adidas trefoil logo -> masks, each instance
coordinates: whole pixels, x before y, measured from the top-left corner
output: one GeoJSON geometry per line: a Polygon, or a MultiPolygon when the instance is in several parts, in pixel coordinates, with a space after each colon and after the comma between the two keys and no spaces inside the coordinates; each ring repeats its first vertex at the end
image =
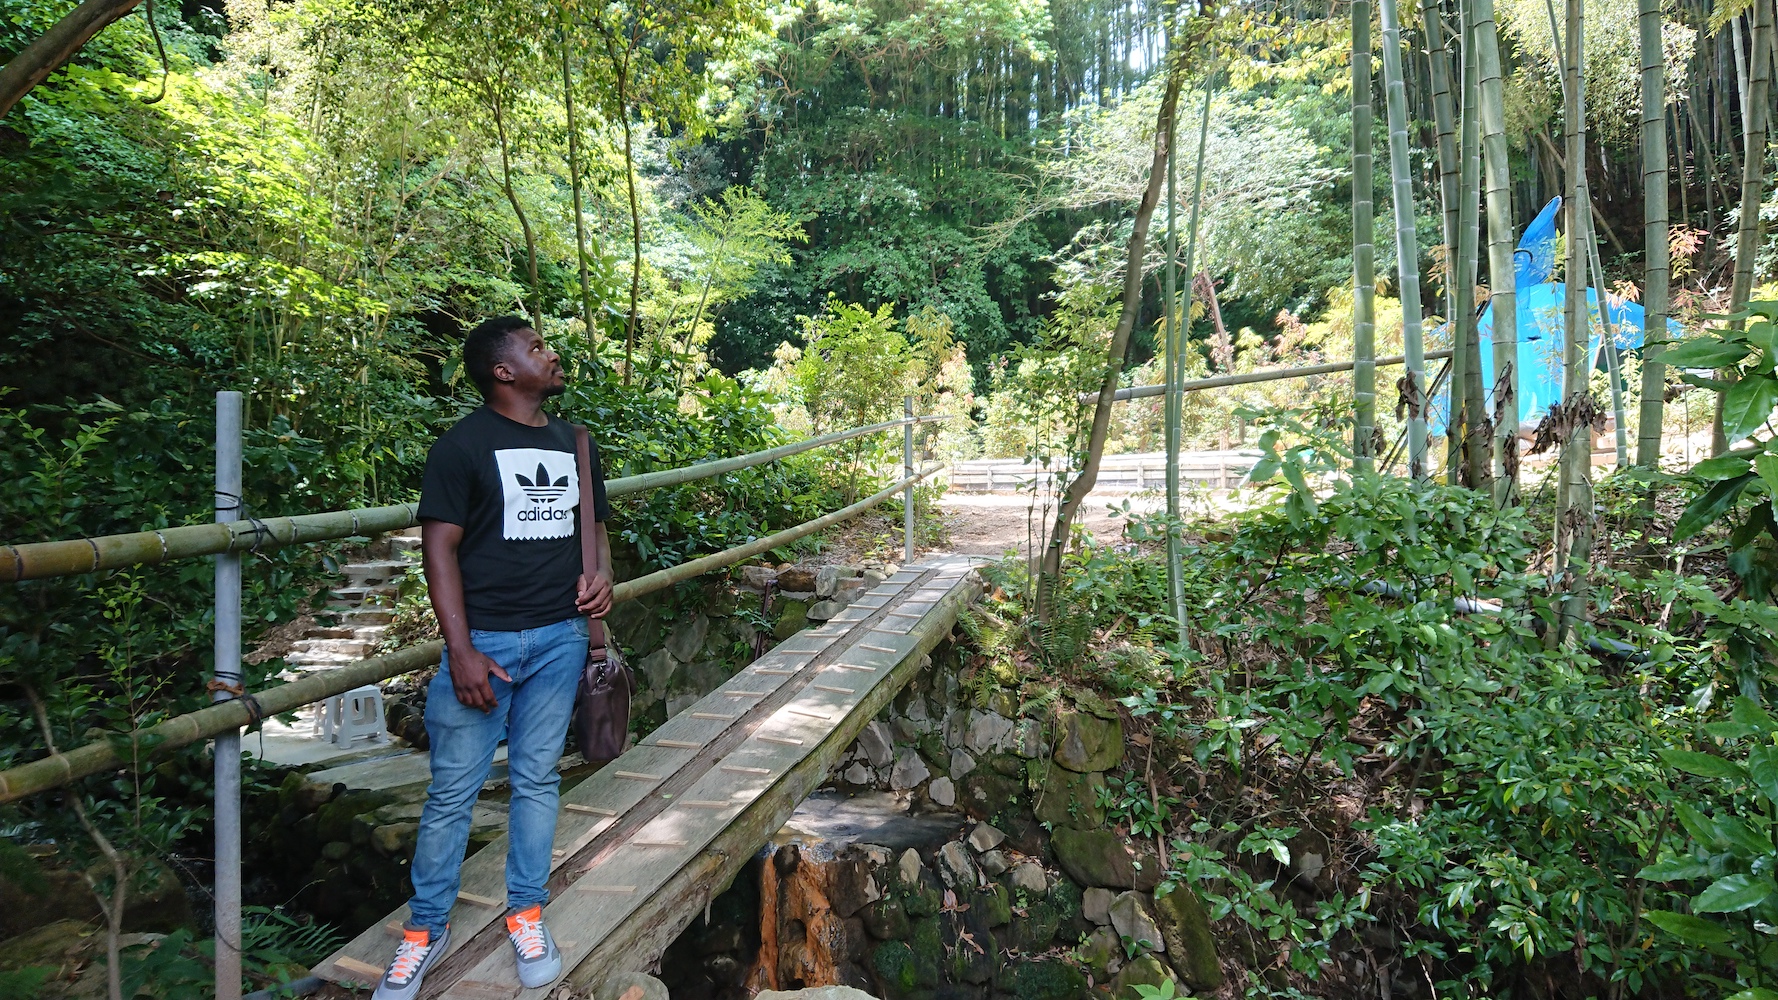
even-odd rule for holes
{"type": "Polygon", "coordinates": [[[553,503],[559,500],[566,494],[568,486],[568,478],[564,476],[552,482],[544,465],[539,463],[534,480],[526,477],[521,473],[514,474],[523,491],[533,504],[544,505],[553,503]]]}

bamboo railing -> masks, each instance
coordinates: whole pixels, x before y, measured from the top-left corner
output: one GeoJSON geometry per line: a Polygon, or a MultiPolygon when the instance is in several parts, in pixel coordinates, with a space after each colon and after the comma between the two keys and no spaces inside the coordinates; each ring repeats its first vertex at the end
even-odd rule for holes
{"type": "MultiPolygon", "coordinates": [[[[201,709],[131,733],[124,741],[101,740],[0,772],[0,804],[49,790],[88,775],[142,761],[253,722],[440,662],[444,643],[432,641],[308,676],[201,709]]],[[[264,544],[297,544],[401,529],[416,524],[413,503],[383,507],[168,529],[133,534],[5,547],[0,573],[12,573],[15,579],[34,579],[234,551],[244,536],[264,544]]],[[[613,603],[635,599],[717,569],[729,567],[861,514],[933,474],[937,467],[906,476],[888,487],[849,506],[738,546],[614,585],[613,603]]],[[[815,448],[898,427],[946,419],[942,416],[920,416],[888,421],[740,456],[608,481],[607,495],[628,495],[760,465],[815,448]]]]}
{"type": "MultiPolygon", "coordinates": [[[[417,524],[416,504],[402,504],[312,514],[200,524],[81,539],[0,546],[0,578],[15,582],[159,563],[177,559],[339,539],[403,529],[417,524]]],[[[623,496],[702,479],[765,464],[820,447],[903,426],[946,419],[931,415],[898,419],[834,433],[741,456],[607,481],[608,496],[623,496]]]]}

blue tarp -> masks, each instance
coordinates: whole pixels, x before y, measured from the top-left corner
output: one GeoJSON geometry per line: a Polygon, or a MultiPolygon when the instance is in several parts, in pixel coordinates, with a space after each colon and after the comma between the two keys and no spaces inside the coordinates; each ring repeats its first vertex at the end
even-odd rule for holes
{"type": "MultiPolygon", "coordinates": [[[[1555,270],[1555,222],[1561,203],[1560,197],[1553,199],[1527,227],[1515,255],[1519,421],[1527,426],[1543,415],[1561,398],[1565,284],[1547,280],[1555,270]]],[[[1608,318],[1613,327],[1615,343],[1620,352],[1640,348],[1644,335],[1644,310],[1639,303],[1618,301],[1615,296],[1607,296],[1608,318]]],[[[1484,390],[1491,410],[1495,377],[1492,349],[1493,310],[1491,304],[1478,318],[1484,390]]],[[[1590,355],[1598,367],[1604,368],[1598,289],[1588,288],[1587,295],[1594,330],[1590,355]]],[[[1440,393],[1429,416],[1433,434],[1443,434],[1449,417],[1448,384],[1440,393]]],[[[1669,320],[1670,337],[1680,335],[1680,326],[1669,320]]],[[[1429,368],[1428,378],[1435,377],[1437,367],[1429,368]]]]}

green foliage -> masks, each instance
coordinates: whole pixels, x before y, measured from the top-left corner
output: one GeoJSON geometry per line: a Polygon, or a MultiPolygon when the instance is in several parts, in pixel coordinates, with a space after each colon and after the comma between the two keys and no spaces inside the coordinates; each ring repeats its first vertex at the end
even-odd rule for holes
{"type": "Polygon", "coordinates": [[[1731,452],[1699,462],[1689,474],[1702,488],[1682,513],[1674,529],[1673,540],[1683,542],[1720,523],[1728,528],[1729,564],[1752,597],[1765,598],[1778,591],[1778,521],[1774,520],[1773,501],[1778,495],[1778,436],[1768,419],[1778,407],[1778,350],[1773,343],[1778,331],[1778,302],[1756,302],[1737,318],[1740,328],[1723,322],[1666,348],[1661,360],[1679,371],[1683,382],[1720,390],[1724,433],[1731,442],[1747,439],[1747,444],[1731,452]],[[1710,370],[1708,376],[1685,371],[1710,370]],[[1734,376],[1727,380],[1714,377],[1726,373],[1734,376]]]}
{"type": "MultiPolygon", "coordinates": [[[[1488,990],[1536,962],[1578,963],[1588,982],[1622,981],[1632,992],[1683,973],[1750,982],[1745,965],[1728,963],[1735,947],[1648,936],[1665,922],[1704,936],[1742,933],[1743,913],[1769,903],[1764,863],[1746,851],[1771,849],[1753,755],[1671,752],[1675,734],[1703,721],[1711,738],[1773,742],[1750,728],[1748,701],[1724,723],[1710,722],[1733,693],[1752,700],[1769,687],[1778,641],[1778,610],[1758,602],[1723,599],[1703,580],[1663,571],[1640,577],[1603,570],[1597,630],[1620,636],[1642,652],[1636,662],[1604,664],[1581,648],[1545,651],[1536,635],[1553,616],[1531,566],[1531,530],[1523,515],[1466,490],[1370,476],[1320,483],[1314,496],[1282,475],[1283,484],[1257,505],[1203,529],[1210,537],[1187,549],[1187,602],[1198,649],[1163,648],[1172,666],[1123,699],[1133,718],[1150,721],[1158,755],[1185,754],[1203,777],[1196,814],[1160,822],[1174,840],[1168,881],[1198,888],[1217,919],[1231,917],[1278,946],[1294,970],[1313,978],[1332,960],[1340,934],[1387,915],[1406,954],[1424,957],[1441,993],[1467,982],[1488,990]],[[1241,789],[1258,784],[1283,811],[1321,785],[1356,776],[1379,752],[1396,761],[1419,806],[1378,808],[1360,824],[1371,852],[1360,858],[1356,884],[1302,905],[1279,882],[1299,829],[1250,817],[1241,789]],[[1716,885],[1704,908],[1735,908],[1725,921],[1637,879],[1664,842],[1674,852],[1672,815],[1683,827],[1691,815],[1752,819],[1758,836],[1739,826],[1701,837],[1671,878],[1697,878],[1692,894],[1716,885]],[[1710,775],[1716,790],[1672,786],[1675,767],[1710,775]],[[1383,744],[1357,740],[1361,724],[1376,733],[1377,712],[1387,721],[1383,744]]],[[[1114,568],[1094,565],[1091,546],[1069,564],[1062,583],[1104,590],[1133,617],[1162,607],[1159,522],[1131,525],[1140,548],[1114,568]]],[[[1311,476],[1320,462],[1318,420],[1272,413],[1270,426],[1306,446],[1271,450],[1278,473],[1294,459],[1311,476]]],[[[1100,804],[1149,830],[1146,785],[1112,780],[1100,804]]]]}
{"type": "Polygon", "coordinates": [[[1096,793],[1096,807],[1105,810],[1109,819],[1128,828],[1133,836],[1152,837],[1162,834],[1178,800],[1169,796],[1154,796],[1138,775],[1131,774],[1108,776],[1105,783],[1096,793]]]}

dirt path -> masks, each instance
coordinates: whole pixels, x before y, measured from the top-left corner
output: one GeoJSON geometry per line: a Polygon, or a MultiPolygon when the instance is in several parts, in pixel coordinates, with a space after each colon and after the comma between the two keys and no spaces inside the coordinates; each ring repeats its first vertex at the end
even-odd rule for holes
{"type": "MultiPolygon", "coordinates": [[[[1011,550],[1026,553],[1032,540],[1047,530],[1054,517],[1054,510],[1032,509],[1032,499],[1027,495],[946,493],[938,502],[950,532],[950,550],[963,554],[1001,557],[1011,550]]],[[[1131,510],[1145,512],[1161,507],[1161,498],[1146,495],[1092,493],[1082,508],[1085,528],[1101,539],[1120,535],[1126,519],[1120,511],[1115,514],[1109,508],[1130,499],[1131,510]]]]}

